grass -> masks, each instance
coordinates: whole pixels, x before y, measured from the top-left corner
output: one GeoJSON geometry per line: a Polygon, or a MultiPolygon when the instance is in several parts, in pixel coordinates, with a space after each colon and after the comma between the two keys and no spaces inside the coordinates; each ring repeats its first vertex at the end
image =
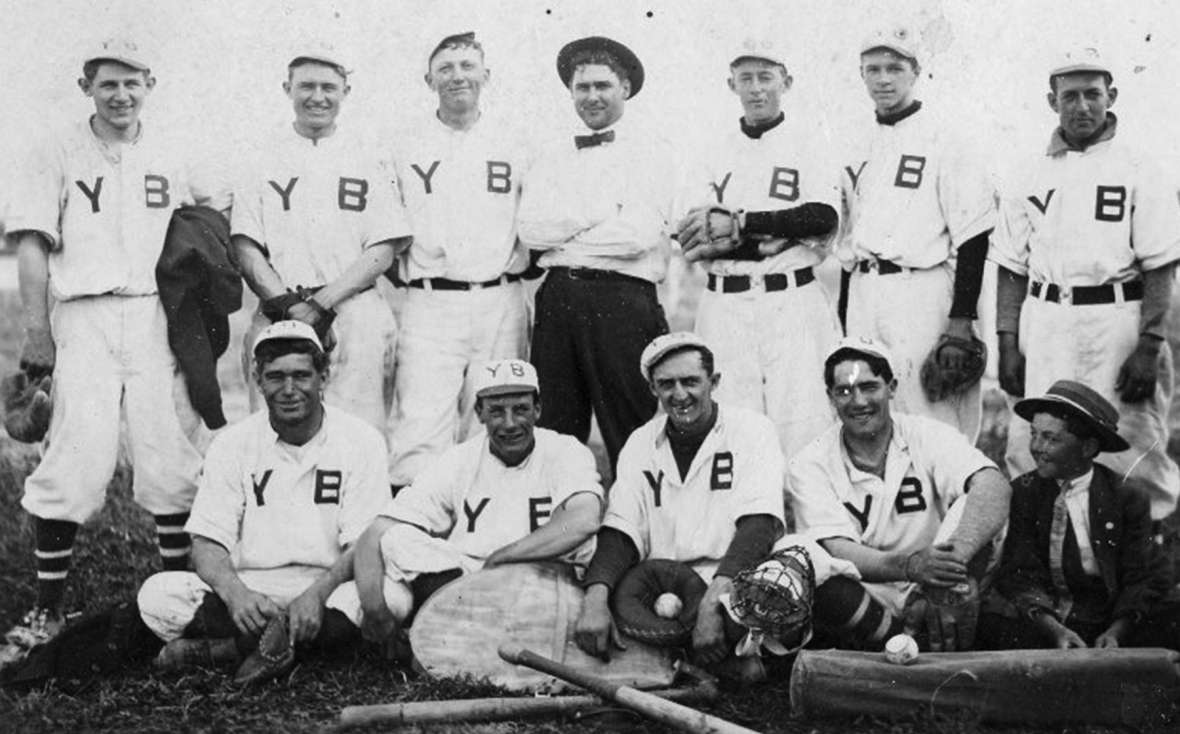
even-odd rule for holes
{"type": "MultiPolygon", "coordinates": [[[[490,696],[501,692],[471,680],[425,680],[383,661],[374,650],[360,649],[329,659],[299,664],[288,677],[251,692],[237,691],[222,671],[200,671],[183,675],[157,675],[145,664],[102,680],[62,682],[21,695],[0,689],[0,731],[27,732],[311,732],[331,728],[343,706],[490,696]]],[[[127,471],[121,470],[112,483],[106,509],[80,532],[66,602],[71,609],[90,613],[132,596],[143,580],[158,568],[152,519],[131,501],[127,471]]],[[[758,731],[788,734],[835,734],[839,732],[867,732],[871,734],[1029,734],[1063,730],[1020,727],[987,727],[973,717],[918,712],[894,722],[864,717],[842,721],[805,721],[791,717],[787,683],[781,679],[740,690],[727,690],[721,701],[705,710],[758,731]]],[[[7,629],[34,600],[31,527],[19,503],[23,479],[38,460],[34,449],[0,437],[0,622],[0,629],[7,629]]],[[[577,721],[547,719],[491,724],[460,724],[432,727],[428,731],[501,733],[524,732],[594,734],[671,732],[618,709],[577,721]]],[[[222,384],[233,385],[227,404],[231,417],[245,412],[236,348],[221,361],[222,384]]],[[[1002,397],[989,398],[992,419],[980,445],[994,459],[1003,455],[1002,397]]],[[[18,340],[14,318],[0,318],[0,375],[13,368],[18,340]]],[[[700,283],[691,283],[671,320],[673,328],[687,328],[700,283]]],[[[15,295],[0,293],[2,313],[17,314],[15,295]]],[[[1068,730],[1098,734],[1109,730],[1093,726],[1068,730]]],[[[246,321],[244,313],[234,317],[238,334],[246,321]]],[[[361,731],[383,731],[375,725],[361,731]]]]}

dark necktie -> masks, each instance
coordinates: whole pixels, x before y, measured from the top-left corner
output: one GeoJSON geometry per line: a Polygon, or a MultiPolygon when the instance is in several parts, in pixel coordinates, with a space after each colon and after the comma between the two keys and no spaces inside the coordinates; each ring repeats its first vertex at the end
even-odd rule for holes
{"type": "Polygon", "coordinates": [[[606,142],[613,142],[615,138],[615,133],[612,129],[604,132],[599,132],[588,135],[578,135],[574,136],[574,141],[577,149],[598,146],[606,142]]]}

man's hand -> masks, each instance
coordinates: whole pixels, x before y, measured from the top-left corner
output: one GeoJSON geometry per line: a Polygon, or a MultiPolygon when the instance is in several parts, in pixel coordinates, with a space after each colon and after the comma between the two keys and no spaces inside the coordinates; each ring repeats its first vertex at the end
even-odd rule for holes
{"type": "Polygon", "coordinates": [[[268,597],[243,586],[238,592],[228,595],[225,602],[235,626],[243,633],[257,636],[261,634],[271,618],[283,613],[282,609],[268,597]]]}
{"type": "Polygon", "coordinates": [[[918,636],[924,629],[930,650],[934,652],[946,652],[970,649],[974,643],[980,604],[980,598],[976,581],[972,578],[966,583],[964,592],[949,592],[939,589],[911,594],[904,613],[904,627],[907,634],[918,636]]]}
{"type": "MultiPolygon", "coordinates": [[[[972,356],[967,350],[953,344],[948,344],[940,349],[938,355],[939,366],[946,372],[967,370],[968,364],[967,360],[972,356]]],[[[959,317],[953,317],[949,319],[945,334],[969,342],[973,336],[971,328],[971,319],[959,317]]]]}
{"type": "Polygon", "coordinates": [[[716,206],[702,206],[691,209],[679,223],[677,238],[688,262],[711,259],[732,251],[740,244],[733,235],[733,219],[727,210],[716,206]]]}
{"type": "Polygon", "coordinates": [[[1017,335],[1006,332],[999,334],[999,355],[998,376],[1000,385],[1004,392],[1013,397],[1024,397],[1025,369],[1025,357],[1019,351],[1017,335]]]}
{"type": "Polygon", "coordinates": [[[1094,648],[1116,649],[1120,647],[1123,640],[1130,629],[1130,620],[1125,617],[1120,617],[1113,622],[1104,632],[1095,639],[1094,648]]]}
{"type": "Polygon", "coordinates": [[[609,610],[607,602],[609,590],[604,584],[594,584],[587,590],[578,619],[575,625],[575,640],[582,651],[608,662],[613,649],[625,650],[626,646],[622,642],[609,610]]]}
{"type": "Polygon", "coordinates": [[[324,318],[321,312],[312,305],[306,302],[300,302],[291,306],[288,310],[288,318],[305,322],[315,329],[325,351],[331,351],[335,346],[337,341],[330,324],[323,324],[324,318]]]}
{"type": "Polygon", "coordinates": [[[953,543],[941,543],[910,554],[905,561],[905,579],[919,583],[924,587],[941,587],[945,588],[968,581],[967,564],[955,551],[953,543]]]}
{"type": "Polygon", "coordinates": [[[50,330],[46,328],[31,327],[26,329],[25,341],[21,352],[19,365],[30,379],[38,379],[52,374],[55,364],[56,348],[50,330]]]}
{"type": "Polygon", "coordinates": [[[311,642],[318,633],[322,623],[324,608],[324,601],[314,589],[308,589],[298,596],[287,608],[288,624],[291,645],[302,642],[311,642]]]}
{"type": "Polygon", "coordinates": [[[1082,649],[1087,648],[1085,641],[1075,632],[1059,623],[1053,632],[1053,644],[1056,649],[1082,649]]]}
{"type": "Polygon", "coordinates": [[[1154,394],[1161,346],[1163,342],[1153,337],[1141,335],[1135,349],[1124,362],[1119,371],[1115,387],[1121,399],[1129,403],[1139,402],[1148,399],[1154,394]]]}
{"type": "Polygon", "coordinates": [[[693,631],[692,642],[694,657],[699,664],[710,665],[719,663],[725,659],[730,651],[726,643],[721,606],[715,601],[709,602],[707,594],[698,608],[697,620],[693,631]]]}

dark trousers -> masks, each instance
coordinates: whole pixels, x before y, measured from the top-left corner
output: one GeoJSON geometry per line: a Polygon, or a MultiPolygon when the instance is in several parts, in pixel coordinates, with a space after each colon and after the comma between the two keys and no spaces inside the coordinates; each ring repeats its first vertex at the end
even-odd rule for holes
{"type": "MultiPolygon", "coordinates": [[[[247,655],[258,647],[258,637],[241,632],[234,623],[227,606],[217,594],[209,592],[205,596],[194,617],[184,631],[184,638],[234,638],[241,655],[247,655]]],[[[340,610],[324,608],[320,629],[313,640],[299,645],[298,650],[302,653],[310,653],[316,655],[329,655],[350,650],[354,644],[360,641],[360,631],[340,610]]]]}
{"type": "MultiPolygon", "coordinates": [[[[980,616],[977,637],[977,649],[1033,649],[1050,647],[1051,641],[1026,617],[1013,617],[995,613],[985,613],[980,616]]],[[[1122,647],[1158,647],[1180,650],[1180,602],[1169,602],[1159,604],[1135,626],[1121,643],[1122,647]]],[[[1109,627],[1109,622],[1098,624],[1081,622],[1072,616],[1065,621],[1066,626],[1078,634],[1088,645],[1093,645],[1095,639],[1109,627]]]]}
{"type": "Polygon", "coordinates": [[[639,359],[643,350],[655,337],[668,332],[668,325],[653,283],[607,271],[552,268],[537,294],[531,358],[538,371],[543,407],[539,425],[575,437],[584,443],[589,439],[592,410],[603,438],[613,474],[619,453],[631,432],[655,415],[656,401],[640,371],[639,359]]]}

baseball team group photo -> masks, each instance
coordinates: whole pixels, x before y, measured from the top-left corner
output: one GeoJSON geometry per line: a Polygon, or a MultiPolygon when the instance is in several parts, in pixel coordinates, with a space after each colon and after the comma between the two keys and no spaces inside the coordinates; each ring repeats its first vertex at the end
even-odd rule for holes
{"type": "Polygon", "coordinates": [[[93,8],[77,1],[63,14],[17,2],[8,58],[45,61],[13,84],[16,114],[0,155],[0,627],[0,725],[16,731],[254,731],[917,732],[1175,731],[1180,725],[1180,410],[1174,361],[1180,354],[1180,146],[1168,124],[1180,113],[1162,92],[1180,56],[1180,13],[1148,0],[1114,11],[1101,2],[1015,5],[998,17],[966,1],[680,3],[585,5],[514,0],[497,9],[464,2],[264,2],[246,9],[124,0],[93,8]]]}

